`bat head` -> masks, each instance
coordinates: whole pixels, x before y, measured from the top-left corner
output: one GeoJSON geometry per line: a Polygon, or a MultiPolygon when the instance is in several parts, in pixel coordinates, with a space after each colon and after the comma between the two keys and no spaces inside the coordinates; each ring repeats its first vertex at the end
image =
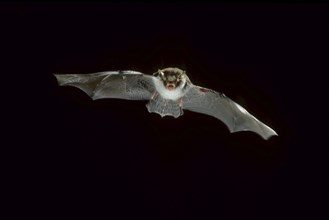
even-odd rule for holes
{"type": "Polygon", "coordinates": [[[186,80],[186,76],[185,71],[182,70],[177,68],[173,68],[169,67],[171,68],[167,68],[160,70],[160,69],[153,75],[160,79],[164,85],[166,89],[171,90],[173,90],[179,87],[184,84],[185,84],[186,80]]]}

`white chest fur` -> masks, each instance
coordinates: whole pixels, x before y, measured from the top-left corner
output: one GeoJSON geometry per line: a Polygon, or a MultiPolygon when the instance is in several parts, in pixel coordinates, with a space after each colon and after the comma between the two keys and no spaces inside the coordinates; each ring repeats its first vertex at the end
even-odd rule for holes
{"type": "Polygon", "coordinates": [[[183,87],[184,87],[186,81],[184,79],[180,86],[173,90],[168,90],[164,85],[162,81],[155,77],[153,77],[154,84],[157,91],[164,99],[174,100],[178,100],[180,98],[185,95],[186,91],[183,91],[183,87]]]}

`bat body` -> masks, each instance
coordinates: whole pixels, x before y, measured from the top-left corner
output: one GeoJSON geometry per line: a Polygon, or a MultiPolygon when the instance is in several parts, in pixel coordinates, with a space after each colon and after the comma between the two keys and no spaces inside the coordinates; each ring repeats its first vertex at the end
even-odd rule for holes
{"type": "Polygon", "coordinates": [[[172,116],[176,118],[183,115],[183,110],[187,110],[205,114],[215,117],[225,123],[230,132],[247,131],[251,131],[259,134],[262,138],[267,139],[274,135],[278,135],[275,131],[254,117],[242,107],[223,94],[215,91],[192,84],[190,80],[184,71],[177,68],[165,68],[156,72],[152,75],[148,75],[134,71],[113,71],[88,74],[55,74],[59,85],[74,86],[82,90],[86,93],[94,100],[108,98],[112,98],[134,100],[149,100],[146,106],[150,113],[156,113],[162,116],[172,116]]]}

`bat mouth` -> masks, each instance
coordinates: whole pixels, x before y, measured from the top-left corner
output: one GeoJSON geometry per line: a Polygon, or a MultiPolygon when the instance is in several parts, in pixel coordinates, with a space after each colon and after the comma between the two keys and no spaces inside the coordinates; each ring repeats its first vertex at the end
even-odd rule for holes
{"type": "Polygon", "coordinates": [[[176,88],[174,87],[176,87],[174,83],[168,83],[166,86],[168,90],[172,90],[176,88]]]}

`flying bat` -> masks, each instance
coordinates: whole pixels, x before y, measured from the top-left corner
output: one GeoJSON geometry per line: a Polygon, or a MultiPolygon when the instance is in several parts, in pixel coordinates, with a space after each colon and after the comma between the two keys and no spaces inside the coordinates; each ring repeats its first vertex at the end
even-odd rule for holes
{"type": "Polygon", "coordinates": [[[111,98],[131,100],[148,100],[146,107],[150,113],[156,113],[162,116],[172,116],[176,118],[183,115],[183,110],[187,110],[212,116],[222,121],[228,128],[230,132],[247,131],[251,131],[256,133],[266,140],[277,134],[274,130],[257,119],[241,106],[223,94],[210,89],[194,85],[187,76],[186,72],[178,68],[169,67],[164,69],[159,70],[152,75],[148,75],[140,72],[128,70],[126,71],[111,71],[86,74],[54,74],[60,86],[73,86],[82,90],[86,93],[94,100],[107,98],[111,98]]]}

